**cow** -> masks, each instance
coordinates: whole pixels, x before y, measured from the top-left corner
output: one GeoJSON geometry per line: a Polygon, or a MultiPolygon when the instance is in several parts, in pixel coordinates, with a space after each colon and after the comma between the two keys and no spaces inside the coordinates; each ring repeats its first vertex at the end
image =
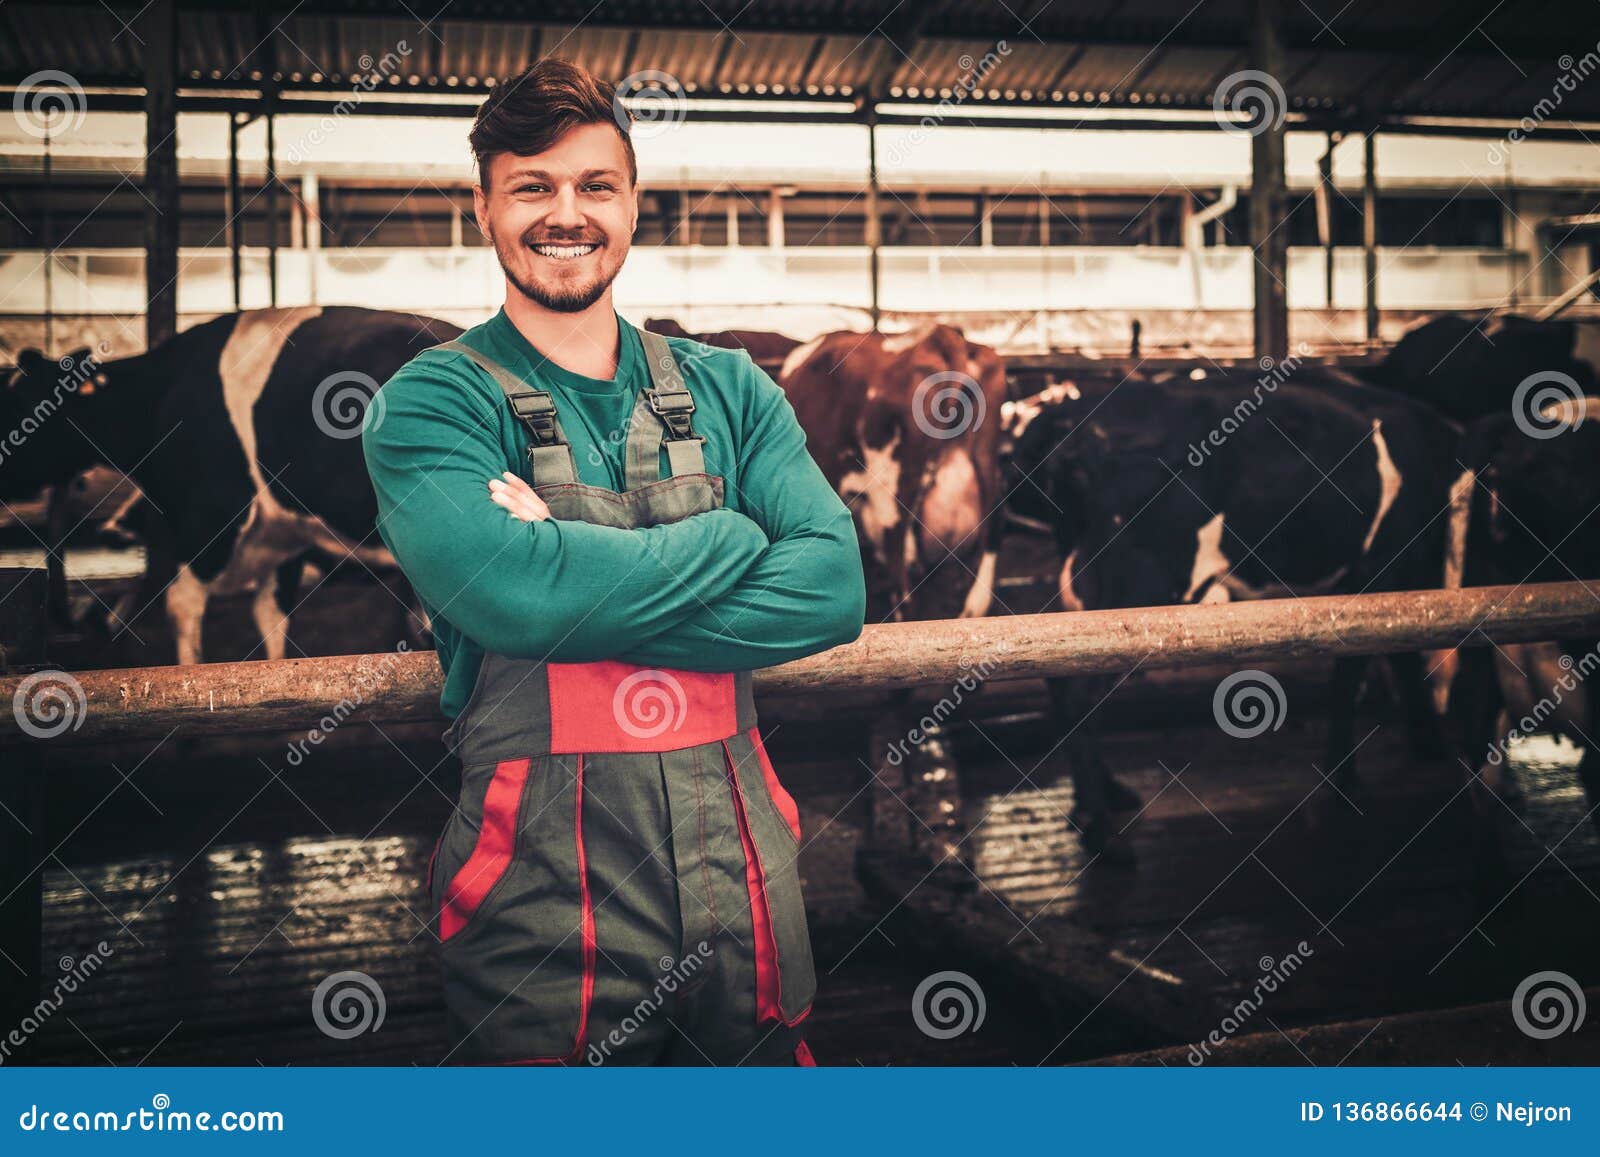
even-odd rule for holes
{"type": "MultiPolygon", "coordinates": [[[[1260,376],[1233,370],[1212,371],[1203,379],[1131,379],[1088,408],[1071,402],[1047,405],[1019,437],[1008,470],[1012,509],[1053,526],[1060,558],[1059,599],[1066,611],[1438,587],[1457,430],[1429,407],[1332,371],[1301,367],[1260,376]]],[[[1111,829],[1111,813],[1137,804],[1137,796],[1110,776],[1095,733],[1093,704],[1110,692],[1111,679],[1050,681],[1051,705],[1062,727],[1075,787],[1075,819],[1086,847],[1113,862],[1131,863],[1132,849],[1111,829]]],[[[1357,792],[1353,755],[1354,707],[1366,659],[1341,657],[1334,666],[1326,773],[1346,797],[1357,792]]],[[[1419,655],[1390,656],[1404,696],[1414,744],[1425,755],[1439,754],[1444,743],[1426,694],[1419,655]]]]}
{"type": "Polygon", "coordinates": [[[314,306],[230,312],[192,328],[141,355],[102,362],[85,349],[56,362],[33,350],[23,351],[0,396],[0,500],[26,497],[101,463],[126,472],[142,493],[141,503],[118,511],[113,526],[134,525],[142,534],[158,522],[179,566],[164,595],[181,665],[201,662],[201,624],[208,599],[254,591],[253,613],[269,659],[286,656],[288,613],[304,562],[320,557],[323,567],[350,559],[367,568],[397,568],[375,536],[377,509],[358,439],[366,408],[384,381],[421,350],[460,335],[460,328],[432,318],[351,307],[314,306]]]}
{"type": "Polygon", "coordinates": [[[802,344],[800,340],[778,332],[751,330],[727,330],[704,333],[691,333],[674,319],[647,319],[643,328],[666,336],[688,338],[713,347],[745,350],[756,363],[765,367],[777,367],[796,348],[802,344]]]}
{"type": "Polygon", "coordinates": [[[1365,373],[1375,384],[1424,400],[1458,423],[1466,424],[1480,418],[1511,412],[1519,387],[1535,374],[1552,381],[1571,381],[1566,388],[1572,396],[1597,392],[1596,367],[1575,355],[1577,331],[1573,321],[1539,321],[1515,316],[1490,314],[1481,316],[1441,315],[1409,330],[1380,363],[1365,373]]]}
{"type": "Polygon", "coordinates": [[[841,331],[824,334],[790,352],[778,377],[806,434],[809,451],[854,514],[868,577],[871,614],[889,620],[986,615],[993,601],[1001,506],[1001,413],[1007,397],[1004,364],[993,349],[968,341],[959,329],[932,323],[898,335],[841,331]]]}
{"type": "MultiPolygon", "coordinates": [[[[1600,579],[1600,396],[1553,400],[1538,410],[1534,424],[1507,412],[1482,419],[1467,430],[1460,457],[1461,473],[1453,487],[1446,583],[1450,587],[1600,579]]],[[[1587,683],[1600,669],[1600,638],[1589,636],[1544,643],[1502,645],[1455,652],[1442,697],[1469,753],[1482,803],[1492,793],[1511,805],[1521,794],[1509,767],[1509,738],[1540,733],[1563,735],[1584,749],[1578,769],[1596,824],[1600,823],[1600,693],[1587,683]]]]}

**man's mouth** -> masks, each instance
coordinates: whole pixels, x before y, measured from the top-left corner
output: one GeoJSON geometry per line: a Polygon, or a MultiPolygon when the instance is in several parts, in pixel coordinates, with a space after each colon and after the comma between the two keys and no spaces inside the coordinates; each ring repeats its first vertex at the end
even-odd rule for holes
{"type": "Polygon", "coordinates": [[[557,260],[573,260],[586,256],[599,248],[598,243],[566,244],[553,244],[546,243],[530,245],[530,248],[541,256],[557,260]]]}

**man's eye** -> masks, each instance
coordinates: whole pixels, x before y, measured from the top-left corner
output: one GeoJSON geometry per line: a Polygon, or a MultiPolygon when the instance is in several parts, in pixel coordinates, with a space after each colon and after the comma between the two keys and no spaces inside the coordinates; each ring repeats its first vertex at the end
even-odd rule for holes
{"type": "Polygon", "coordinates": [[[592,184],[587,188],[592,191],[600,191],[607,192],[612,191],[612,186],[602,183],[598,183],[596,184],[592,184]]]}
{"type": "Polygon", "coordinates": [[[516,191],[521,192],[542,192],[546,191],[546,186],[535,184],[529,184],[521,187],[516,191]]]}

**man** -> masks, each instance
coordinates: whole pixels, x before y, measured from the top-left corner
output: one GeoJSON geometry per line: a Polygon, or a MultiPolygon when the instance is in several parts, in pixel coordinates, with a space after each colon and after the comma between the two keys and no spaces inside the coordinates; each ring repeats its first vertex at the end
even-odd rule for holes
{"type": "Polygon", "coordinates": [[[459,804],[440,838],[429,873],[455,1061],[810,1064],[802,1026],[816,985],[797,872],[799,813],[773,772],[757,731],[748,672],[853,640],[863,624],[864,583],[851,517],[806,452],[804,435],[784,394],[746,355],[643,332],[616,315],[611,293],[639,219],[637,172],[626,112],[610,86],[564,61],[545,58],[498,89],[479,111],[470,138],[477,162],[476,219],[506,274],[506,304],[492,319],[414,358],[383,386],[362,438],[378,501],[380,532],[429,610],[445,682],[441,706],[454,720],[445,737],[464,764],[459,804]]]}

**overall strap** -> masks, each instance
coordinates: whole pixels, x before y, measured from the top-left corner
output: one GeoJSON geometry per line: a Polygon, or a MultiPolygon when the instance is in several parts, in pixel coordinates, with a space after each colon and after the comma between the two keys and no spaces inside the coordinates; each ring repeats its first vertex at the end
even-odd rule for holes
{"type": "Polygon", "coordinates": [[[630,422],[626,452],[625,485],[631,491],[660,479],[659,457],[662,446],[666,447],[670,477],[704,472],[703,438],[695,434],[690,419],[696,406],[666,339],[651,331],[639,329],[651,383],[640,395],[630,422]]]}
{"type": "Polygon", "coordinates": [[[554,401],[549,393],[529,387],[506,367],[458,339],[431,347],[465,354],[492,376],[502,390],[513,413],[527,428],[530,440],[528,455],[534,485],[576,482],[576,473],[570,445],[566,440],[557,419],[554,401]]]}

